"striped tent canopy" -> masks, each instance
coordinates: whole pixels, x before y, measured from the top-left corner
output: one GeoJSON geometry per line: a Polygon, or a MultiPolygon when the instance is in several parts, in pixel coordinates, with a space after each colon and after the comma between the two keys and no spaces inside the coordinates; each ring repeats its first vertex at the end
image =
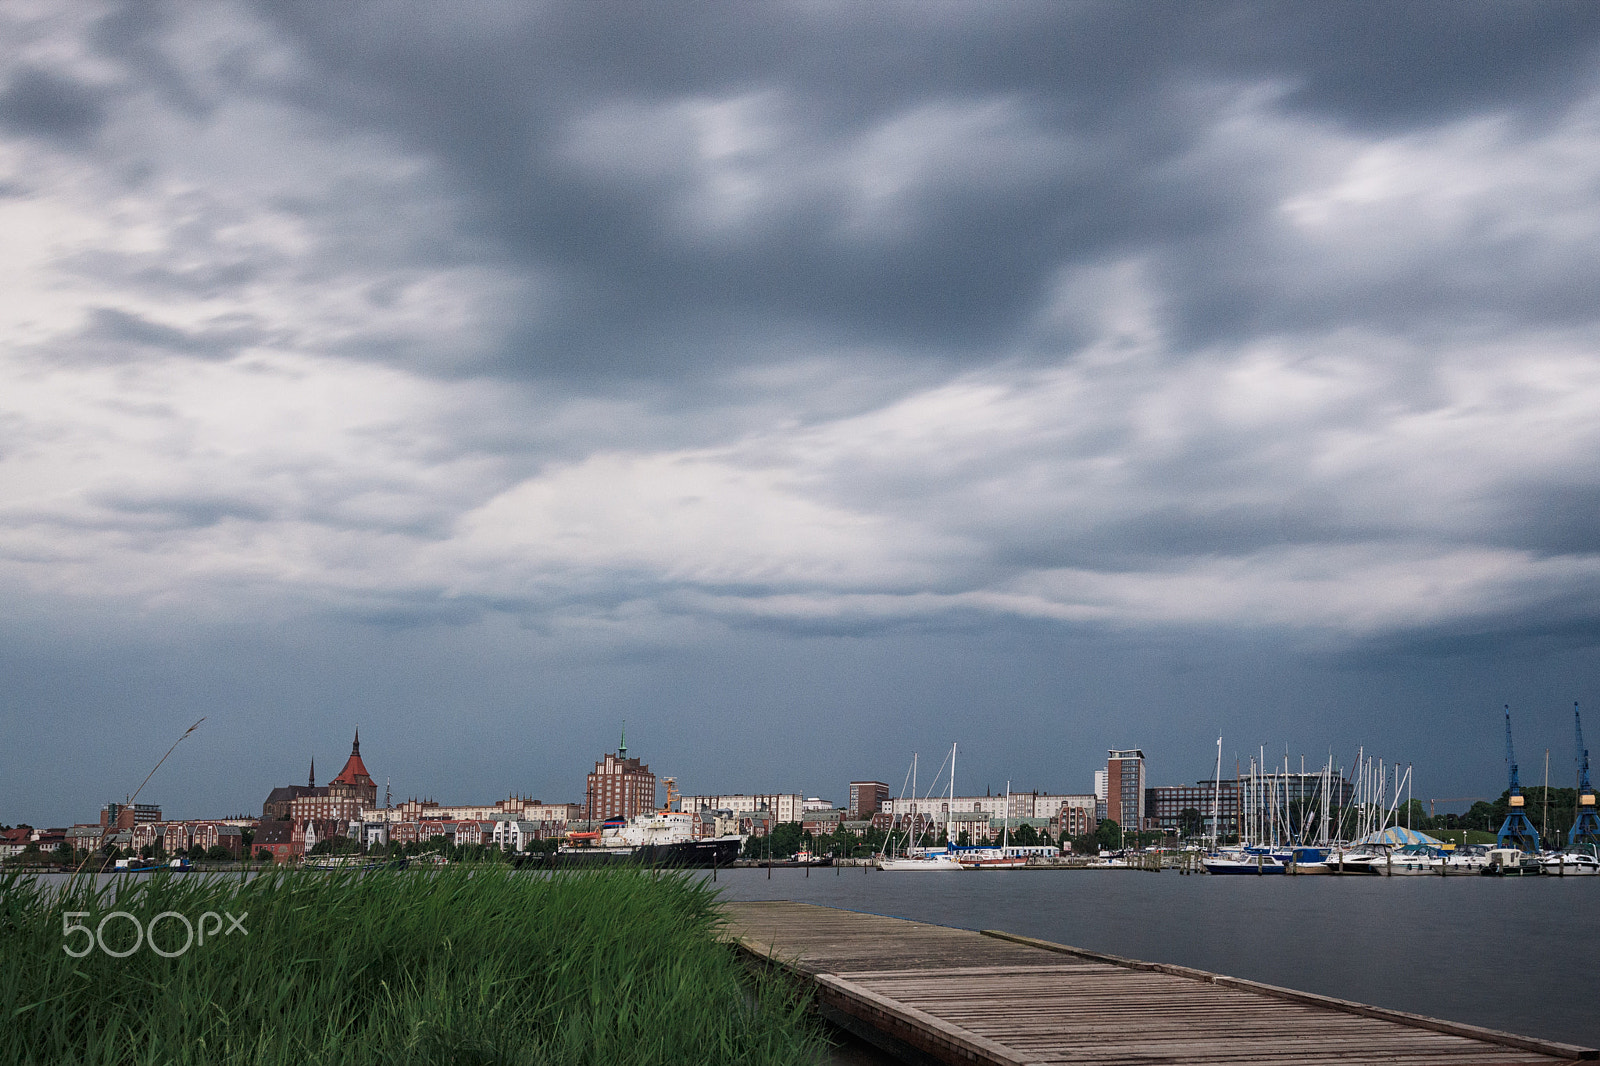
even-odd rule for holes
{"type": "Polygon", "coordinates": [[[1435,847],[1443,846],[1445,842],[1427,834],[1394,825],[1378,833],[1370,834],[1354,843],[1361,845],[1378,845],[1401,846],[1419,844],[1435,847]]]}

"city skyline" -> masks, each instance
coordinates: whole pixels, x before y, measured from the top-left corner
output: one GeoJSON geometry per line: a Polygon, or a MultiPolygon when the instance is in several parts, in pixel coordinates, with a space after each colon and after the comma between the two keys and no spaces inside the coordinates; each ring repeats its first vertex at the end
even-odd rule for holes
{"type": "Polygon", "coordinates": [[[1497,795],[1504,786],[1501,705],[1511,704],[1524,777],[1571,777],[1571,702],[1600,706],[1600,308],[1600,8],[1591,3],[1149,3],[635,5],[16,2],[0,10],[0,817],[76,821],[131,793],[185,727],[205,716],[141,795],[173,812],[230,810],[367,730],[375,765],[409,795],[542,790],[614,743],[621,719],[654,765],[702,793],[884,776],[959,739],[963,782],[1083,788],[1107,750],[1142,744],[1158,781],[1193,781],[1260,745],[1351,761],[1358,747],[1425,768],[1417,788],[1433,796],[1497,795]]]}

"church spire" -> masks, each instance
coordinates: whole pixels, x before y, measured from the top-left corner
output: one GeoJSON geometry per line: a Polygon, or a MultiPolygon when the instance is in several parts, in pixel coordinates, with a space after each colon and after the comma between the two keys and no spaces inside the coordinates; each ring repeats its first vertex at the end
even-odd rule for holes
{"type": "Polygon", "coordinates": [[[619,759],[625,758],[627,749],[625,739],[625,720],[623,720],[621,734],[619,741],[619,746],[618,755],[619,759]]]}
{"type": "Polygon", "coordinates": [[[308,779],[308,787],[315,788],[315,774],[314,757],[312,757],[310,764],[310,771],[308,779]]]}
{"type": "Polygon", "coordinates": [[[359,728],[357,727],[355,731],[354,739],[352,749],[351,756],[359,756],[359,728]]]}

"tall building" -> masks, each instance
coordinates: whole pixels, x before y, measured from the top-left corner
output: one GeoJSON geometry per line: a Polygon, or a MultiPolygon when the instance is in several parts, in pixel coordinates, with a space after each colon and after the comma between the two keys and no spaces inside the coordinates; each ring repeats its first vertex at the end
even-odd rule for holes
{"type": "Polygon", "coordinates": [[[1145,810],[1145,768],[1142,750],[1137,749],[1109,750],[1106,772],[1106,794],[1108,817],[1117,822],[1123,829],[1136,831],[1142,827],[1145,810]]]}
{"type": "Polygon", "coordinates": [[[885,783],[874,781],[852,781],[849,785],[848,811],[847,818],[853,821],[868,820],[889,800],[889,786],[885,783]]]}
{"type": "Polygon", "coordinates": [[[137,824],[162,821],[162,811],[159,805],[118,803],[105,804],[100,813],[100,825],[109,830],[131,829],[137,824]]]}
{"type": "Polygon", "coordinates": [[[343,769],[329,783],[328,790],[331,798],[354,800],[358,802],[357,811],[362,806],[374,806],[376,802],[376,786],[361,758],[359,748],[359,729],[355,733],[351,753],[343,769]]]}
{"type": "Polygon", "coordinates": [[[585,811],[591,821],[618,817],[627,818],[656,809],[656,777],[641,760],[626,758],[625,734],[615,754],[607,753],[587,776],[585,796],[585,811]]]}
{"type": "MultiPolygon", "coordinates": [[[[339,774],[325,786],[289,786],[273,790],[263,807],[263,817],[267,818],[287,804],[288,818],[300,830],[309,822],[337,822],[346,824],[360,819],[362,808],[374,805],[376,800],[376,786],[365,766],[359,751],[359,734],[357,730],[353,741],[351,753],[339,774]]],[[[314,765],[311,779],[314,783],[314,765]]]]}

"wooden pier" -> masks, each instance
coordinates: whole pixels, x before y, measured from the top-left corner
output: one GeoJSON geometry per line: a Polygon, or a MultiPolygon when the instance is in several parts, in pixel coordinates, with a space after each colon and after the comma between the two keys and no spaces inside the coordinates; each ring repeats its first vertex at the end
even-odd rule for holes
{"type": "Polygon", "coordinates": [[[1596,1059],[1597,1051],[1280,988],[1177,966],[1134,961],[998,932],[977,932],[792,902],[725,903],[726,936],[748,953],[813,982],[822,1016],[908,1061],[1019,1066],[1032,1063],[1139,1064],[1227,1064],[1231,1066],[1354,1066],[1358,1064],[1547,1064],[1596,1059]]]}

